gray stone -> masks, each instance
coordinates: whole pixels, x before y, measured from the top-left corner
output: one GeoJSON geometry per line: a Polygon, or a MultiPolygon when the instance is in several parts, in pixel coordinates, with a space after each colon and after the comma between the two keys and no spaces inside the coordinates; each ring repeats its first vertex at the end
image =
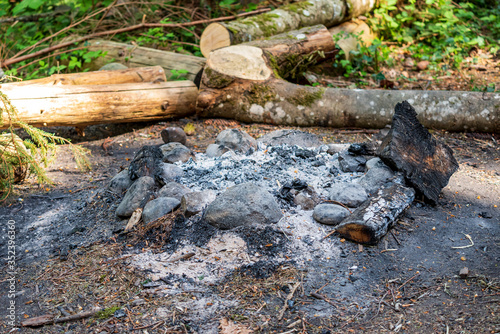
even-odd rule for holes
{"type": "Polygon", "coordinates": [[[339,153],[338,160],[340,167],[340,169],[344,172],[364,172],[365,170],[366,160],[367,159],[362,156],[358,156],[350,154],[349,152],[344,151],[339,153]]]}
{"type": "Polygon", "coordinates": [[[194,158],[194,156],[190,149],[180,143],[176,142],[170,142],[159,147],[162,152],[163,156],[163,161],[169,163],[174,163],[179,161],[184,162],[188,161],[190,158],[194,158]]]}
{"type": "Polygon", "coordinates": [[[158,193],[158,197],[170,197],[178,199],[180,202],[184,195],[192,191],[187,187],[179,183],[171,181],[167,183],[160,189],[158,193]]]}
{"type": "Polygon", "coordinates": [[[219,144],[211,144],[207,147],[206,154],[207,156],[212,158],[219,157],[230,150],[229,148],[223,145],[219,144]]]}
{"type": "Polygon", "coordinates": [[[330,191],[329,196],[330,200],[336,201],[345,205],[349,207],[357,207],[368,199],[368,196],[363,186],[359,184],[354,183],[350,182],[341,182],[339,183],[334,183],[330,191]]]}
{"type": "Polygon", "coordinates": [[[114,70],[120,70],[127,69],[128,67],[120,63],[113,62],[105,65],[100,68],[99,71],[114,70]]]}
{"type": "Polygon", "coordinates": [[[372,195],[376,194],[378,190],[394,176],[394,172],[390,169],[386,167],[375,167],[377,168],[372,168],[364,175],[359,179],[358,184],[364,187],[367,193],[372,195]]]}
{"type": "Polygon", "coordinates": [[[216,139],[215,144],[223,145],[236,152],[242,153],[246,154],[253,149],[254,151],[257,147],[257,141],[245,132],[237,129],[228,129],[223,131],[218,135],[216,139]]]}
{"type": "Polygon", "coordinates": [[[240,226],[254,224],[267,224],[276,223],[282,218],[282,213],[274,198],[270,193],[258,186],[252,183],[245,183],[228,188],[222,195],[221,193],[207,208],[205,212],[205,220],[212,225],[223,230],[230,229],[240,226]]]}
{"type": "Polygon", "coordinates": [[[310,197],[306,194],[302,192],[299,192],[294,198],[294,204],[301,207],[302,210],[311,210],[314,208],[315,204],[312,198],[310,197]]]}
{"type": "Polygon", "coordinates": [[[175,180],[177,178],[182,176],[184,172],[181,168],[173,164],[167,163],[163,163],[162,167],[161,165],[161,170],[159,174],[159,177],[166,183],[169,181],[175,180]]]}
{"type": "Polygon", "coordinates": [[[373,168],[381,168],[385,167],[388,168],[387,166],[380,158],[376,157],[375,158],[369,159],[366,163],[365,168],[366,166],[366,170],[369,170],[373,168]]]}
{"type": "MultiPolygon", "coordinates": [[[[321,200],[317,193],[316,192],[313,187],[309,186],[308,187],[303,190],[302,190],[295,195],[294,200],[294,204],[298,206],[299,205],[301,206],[302,210],[313,210],[314,208],[321,200]]],[[[296,189],[292,189],[293,192],[296,189]]]]}
{"type": "Polygon", "coordinates": [[[146,224],[159,218],[173,211],[180,206],[180,202],[178,199],[169,197],[160,197],[148,202],[145,206],[142,215],[142,219],[146,224]]]}
{"type": "Polygon", "coordinates": [[[313,218],[320,223],[328,225],[337,225],[345,218],[350,215],[350,211],[340,205],[325,203],[324,204],[320,204],[315,207],[313,214],[313,218]]]}
{"type": "Polygon", "coordinates": [[[350,145],[348,144],[328,144],[328,146],[327,153],[333,155],[337,153],[341,152],[348,149],[350,145]]]}
{"type": "Polygon", "coordinates": [[[181,200],[181,211],[185,217],[190,217],[200,212],[210,203],[216,199],[216,193],[211,190],[207,190],[199,192],[191,192],[184,195],[181,200]]]}
{"type": "Polygon", "coordinates": [[[113,177],[110,182],[107,189],[115,193],[120,194],[131,186],[133,182],[130,178],[128,173],[128,169],[124,169],[113,177]]]}
{"type": "Polygon", "coordinates": [[[161,131],[161,136],[164,143],[177,142],[182,144],[185,145],[187,141],[187,136],[183,129],[182,129],[178,127],[167,127],[167,128],[161,131]]]}
{"type": "Polygon", "coordinates": [[[143,176],[136,180],[130,187],[127,191],[122,201],[118,207],[116,211],[116,215],[120,217],[127,217],[131,216],[134,211],[141,206],[141,202],[142,202],[148,197],[149,197],[155,185],[154,179],[149,176],[143,176]]]}
{"type": "Polygon", "coordinates": [[[317,136],[317,135],[297,130],[278,130],[266,134],[258,139],[258,142],[261,142],[267,145],[276,146],[286,144],[291,146],[296,145],[302,147],[317,147],[323,144],[322,143],[317,136]]]}

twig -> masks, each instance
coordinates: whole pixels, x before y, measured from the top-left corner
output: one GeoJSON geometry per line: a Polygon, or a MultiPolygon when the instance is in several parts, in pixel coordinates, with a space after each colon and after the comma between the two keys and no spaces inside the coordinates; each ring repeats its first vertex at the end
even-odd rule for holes
{"type": "Polygon", "coordinates": [[[288,307],[288,301],[292,299],[295,292],[300,285],[300,282],[296,282],[292,289],[285,300],[284,305],[278,317],[278,320],[281,320],[283,317],[285,312],[288,307]]]}
{"type": "Polygon", "coordinates": [[[326,235],[326,236],[321,239],[322,240],[323,240],[330,236],[336,232],[336,229],[333,230],[326,235]]]}
{"type": "Polygon", "coordinates": [[[162,323],[164,323],[164,321],[158,321],[158,322],[148,325],[146,325],[138,327],[132,328],[132,330],[139,330],[148,328],[152,327],[156,328],[157,327],[162,323]]]}
{"type": "Polygon", "coordinates": [[[393,238],[394,238],[398,245],[402,245],[401,244],[397,238],[396,237],[392,230],[390,230],[390,232],[393,238]]]}
{"type": "Polygon", "coordinates": [[[320,299],[337,308],[337,305],[328,298],[325,296],[321,294],[315,293],[317,292],[312,292],[310,295],[315,298],[320,299]]]}
{"type": "Polygon", "coordinates": [[[461,234],[464,234],[471,243],[472,244],[464,246],[450,247],[453,249],[462,249],[471,247],[475,244],[474,243],[470,235],[463,233],[461,234]]]}
{"type": "Polygon", "coordinates": [[[406,281],[400,286],[398,287],[398,291],[399,290],[409,282],[421,274],[419,273],[416,274],[406,281]]]}
{"type": "MultiPolygon", "coordinates": [[[[242,13],[236,15],[205,20],[191,21],[193,22],[163,24],[159,23],[142,23],[124,28],[100,32],[88,35],[69,42],[63,43],[49,47],[28,55],[16,57],[18,55],[0,62],[0,67],[4,67],[29,59],[78,43],[94,38],[108,35],[112,35],[144,28],[180,28],[209,23],[231,20],[240,17],[266,12],[272,9],[268,8],[264,8],[262,9],[250,12],[242,13]]],[[[68,27],[64,29],[70,28],[68,27]]],[[[24,53],[24,51],[20,54],[24,53]]]]}
{"type": "Polygon", "coordinates": [[[109,11],[113,8],[118,0],[114,0],[113,3],[106,7],[106,11],[105,12],[100,19],[92,31],[94,33],[100,25],[104,18],[108,15],[109,11]]]}

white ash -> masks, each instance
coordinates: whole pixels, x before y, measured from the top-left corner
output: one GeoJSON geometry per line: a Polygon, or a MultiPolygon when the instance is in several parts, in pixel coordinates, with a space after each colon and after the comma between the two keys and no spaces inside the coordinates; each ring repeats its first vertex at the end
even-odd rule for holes
{"type": "MultiPolygon", "coordinates": [[[[134,265],[141,269],[148,270],[153,273],[152,278],[156,280],[169,275],[187,278],[198,285],[212,284],[225,277],[234,270],[263,260],[278,263],[293,261],[300,266],[305,266],[310,261],[334,261],[340,254],[340,250],[330,244],[329,240],[321,240],[333,228],[317,223],[312,217],[312,211],[305,211],[298,207],[293,208],[280,201],[284,217],[276,224],[272,225],[273,229],[279,231],[282,239],[275,242],[283,242],[287,245],[281,252],[269,256],[249,251],[245,241],[234,231],[220,232],[211,238],[205,247],[197,247],[188,238],[178,241],[179,245],[174,253],[153,254],[149,252],[136,255],[133,260],[134,265]],[[167,261],[188,253],[196,253],[193,257],[171,263],[167,261]]],[[[327,187],[334,182],[352,181],[363,173],[341,173],[334,178],[328,171],[332,165],[338,167],[337,155],[329,155],[324,147],[306,150],[313,153],[307,158],[297,157],[295,153],[305,149],[295,146],[286,145],[270,147],[260,144],[258,150],[251,155],[245,156],[230,151],[218,158],[211,158],[203,154],[197,154],[196,161],[191,160],[185,163],[177,163],[184,171],[184,175],[177,181],[194,191],[213,190],[219,193],[224,192],[228,187],[245,182],[253,182],[276,195],[284,184],[295,179],[303,180],[313,187],[320,197],[327,199],[328,193],[327,187]],[[313,167],[311,161],[323,161],[323,166],[313,167]]],[[[199,218],[199,215],[190,219],[189,225],[199,218]]],[[[166,289],[175,289],[175,283],[166,289]]]]}

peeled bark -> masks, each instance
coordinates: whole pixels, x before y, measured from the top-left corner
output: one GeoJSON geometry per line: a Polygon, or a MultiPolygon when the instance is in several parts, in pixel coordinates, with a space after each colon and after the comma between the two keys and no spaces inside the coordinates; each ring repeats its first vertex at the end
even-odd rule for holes
{"type": "Polygon", "coordinates": [[[167,78],[173,77],[172,71],[187,70],[186,79],[190,80],[194,80],[196,76],[205,64],[205,58],[186,55],[149,48],[102,40],[92,40],[88,49],[94,51],[98,50],[107,51],[106,55],[93,60],[91,67],[94,70],[98,69],[113,59],[117,62],[121,63],[129,67],[137,67],[154,66],[158,65],[164,68],[167,78]]]}
{"type": "Polygon", "coordinates": [[[395,184],[390,187],[379,191],[377,195],[367,201],[358,208],[349,216],[345,219],[336,227],[336,231],[343,237],[356,242],[371,245],[375,244],[387,233],[389,228],[393,225],[399,215],[413,202],[415,195],[415,191],[411,188],[404,187],[398,184],[395,184]]]}
{"type": "MultiPolygon", "coordinates": [[[[279,75],[279,69],[273,66],[273,59],[265,49],[246,45],[238,45],[216,50],[212,52],[207,62],[202,79],[202,85],[197,102],[197,114],[203,117],[228,118],[250,123],[254,122],[293,126],[355,127],[362,128],[382,128],[391,123],[395,105],[399,102],[407,100],[416,108],[419,120],[425,127],[453,131],[500,132],[500,93],[459,92],[451,91],[355,90],[313,87],[297,85],[281,79],[279,75]]],[[[293,65],[293,57],[289,57],[288,61],[293,65]]],[[[288,48],[280,47],[283,51],[288,48]]]]}
{"type": "Polygon", "coordinates": [[[201,37],[200,44],[200,48],[203,55],[207,58],[211,51],[223,47],[248,42],[304,27],[321,24],[330,27],[351,19],[369,11],[373,8],[375,0],[351,0],[347,1],[339,0],[320,0],[312,1],[308,0],[286,5],[272,11],[251,17],[234,21],[227,23],[212,23],[205,29],[201,37]]]}
{"type": "Polygon", "coordinates": [[[34,85],[103,85],[129,83],[152,82],[163,82],[167,81],[165,73],[162,67],[158,66],[154,66],[150,67],[144,67],[120,70],[83,72],[82,73],[62,74],[57,74],[44,78],[11,83],[7,84],[9,86],[1,85],[4,87],[25,87],[22,89],[27,89],[27,86],[34,85]]]}
{"type": "MultiPolygon", "coordinates": [[[[161,120],[174,117],[181,117],[193,114],[198,93],[197,87],[191,81],[174,81],[176,82],[153,83],[137,83],[113,85],[59,85],[55,86],[39,85],[30,85],[28,95],[25,89],[21,89],[4,84],[0,88],[10,100],[13,106],[17,108],[19,120],[34,126],[76,126],[80,127],[93,124],[150,121],[161,120]]],[[[3,124],[4,128],[9,124],[3,124]]]]}

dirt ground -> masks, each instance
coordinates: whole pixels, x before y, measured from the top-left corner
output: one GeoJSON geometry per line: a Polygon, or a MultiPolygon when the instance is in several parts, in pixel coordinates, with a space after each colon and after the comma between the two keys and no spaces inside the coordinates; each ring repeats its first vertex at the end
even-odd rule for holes
{"type": "MultiPolygon", "coordinates": [[[[77,170],[67,148],[61,147],[57,160],[48,168],[53,185],[37,186],[32,180],[16,187],[16,194],[0,206],[2,236],[0,248],[3,269],[0,278],[0,331],[30,333],[201,333],[193,315],[199,310],[183,308],[186,301],[200,300],[200,308],[216,307],[221,299],[235,299],[233,304],[219,307],[215,313],[222,333],[363,333],[500,333],[500,327],[500,134],[451,133],[433,131],[434,135],[445,142],[453,149],[460,166],[443,192],[438,205],[434,207],[417,200],[401,218],[397,225],[376,247],[362,247],[333,235],[325,241],[342,248],[343,254],[326,265],[312,262],[310,267],[298,268],[291,263],[274,268],[259,268],[260,272],[236,272],[225,281],[213,286],[211,292],[184,291],[169,297],[159,297],[147,284],[146,274],[133,269],[126,261],[127,255],[158,249],[161,227],[138,243],[134,236],[121,234],[124,222],[114,216],[115,195],[98,191],[119,171],[127,166],[136,151],[144,145],[161,144],[160,131],[167,126],[183,126],[189,122],[195,125],[195,135],[188,137],[188,146],[201,153],[224,128],[240,127],[255,137],[279,128],[265,125],[247,125],[225,120],[198,120],[193,118],[158,124],[96,126],[88,129],[86,138],[78,138],[72,129],[55,129],[62,135],[72,137],[91,150],[94,170],[85,173],[77,170]],[[58,323],[34,329],[24,328],[16,330],[9,322],[9,305],[15,299],[15,323],[46,314],[65,316],[101,307],[106,311],[82,320],[58,323]],[[8,228],[15,225],[16,263],[8,263],[8,228]],[[468,267],[469,276],[461,278],[458,271],[468,267]]],[[[316,128],[302,129],[315,133],[326,143],[352,143],[373,140],[377,131],[316,128]]]]}

